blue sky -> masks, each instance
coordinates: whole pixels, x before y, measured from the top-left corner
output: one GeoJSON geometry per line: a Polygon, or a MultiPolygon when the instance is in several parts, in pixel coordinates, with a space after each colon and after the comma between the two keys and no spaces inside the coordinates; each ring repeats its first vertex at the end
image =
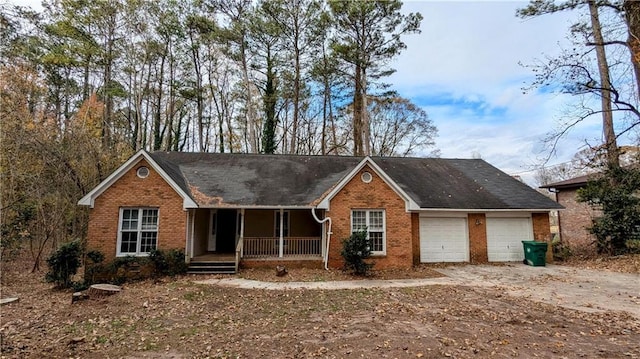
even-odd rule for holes
{"type": "MultiPolygon", "coordinates": [[[[480,156],[493,165],[510,174],[518,174],[529,184],[534,185],[532,169],[549,153],[542,140],[552,131],[558,128],[572,107],[579,99],[542,90],[523,91],[533,80],[533,72],[520,64],[530,64],[539,59],[559,53],[562,46],[568,46],[566,38],[570,24],[574,22],[576,14],[556,14],[525,20],[515,17],[516,8],[525,7],[528,1],[424,1],[404,1],[403,12],[421,12],[424,18],[421,27],[422,33],[403,37],[408,48],[390,65],[398,71],[385,81],[402,95],[424,108],[439,130],[436,144],[444,158],[469,158],[480,156]]],[[[556,154],[548,164],[566,162],[588,142],[594,145],[601,141],[601,118],[593,116],[574,128],[559,144],[556,154]]],[[[13,0],[12,2],[39,8],[39,0],[13,0]]]]}
{"type": "MultiPolygon", "coordinates": [[[[563,48],[571,46],[567,38],[569,28],[581,15],[577,13],[559,13],[526,20],[515,17],[516,10],[527,5],[528,1],[426,1],[405,1],[403,11],[421,13],[424,17],[421,34],[404,36],[407,49],[390,65],[398,71],[387,81],[403,96],[411,99],[427,112],[439,131],[436,144],[444,158],[469,158],[480,156],[493,165],[510,174],[519,175],[530,185],[537,185],[534,180],[534,168],[541,165],[550,153],[550,148],[542,141],[572,118],[573,108],[584,99],[542,89],[522,90],[529,87],[535,77],[532,70],[524,65],[559,54],[563,48]]],[[[569,161],[577,151],[602,142],[601,116],[591,116],[573,128],[558,144],[556,151],[547,164],[552,165],[569,161]]],[[[627,137],[619,139],[619,144],[628,144],[631,140],[627,137]]],[[[630,137],[638,135],[631,132],[630,137]]]]}
{"type": "MultiPolygon", "coordinates": [[[[436,142],[442,157],[465,158],[479,156],[508,173],[521,175],[529,184],[533,184],[533,168],[549,153],[543,142],[548,133],[559,127],[568,110],[577,99],[567,95],[556,94],[541,90],[522,91],[533,81],[533,71],[520,64],[532,64],[538,59],[560,53],[561,47],[567,45],[567,29],[577,14],[555,14],[523,21],[515,16],[516,9],[526,5],[528,1],[406,1],[404,7],[407,12],[419,11],[424,17],[420,35],[409,35],[404,38],[408,48],[391,64],[398,71],[388,80],[400,94],[424,108],[440,131],[436,142]]],[[[564,138],[550,164],[565,162],[585,146],[585,141],[598,142],[601,137],[600,118],[593,117],[579,125],[564,138]]]]}

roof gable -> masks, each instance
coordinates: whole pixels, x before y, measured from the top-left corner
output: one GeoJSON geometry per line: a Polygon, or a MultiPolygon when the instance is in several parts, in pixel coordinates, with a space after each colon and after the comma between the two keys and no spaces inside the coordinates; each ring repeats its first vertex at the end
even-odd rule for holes
{"type": "Polygon", "coordinates": [[[180,184],[181,177],[175,178],[171,176],[144,150],[140,150],[104,180],[82,198],[78,201],[78,205],[84,205],[92,208],[94,207],[95,199],[98,197],[125,174],[136,166],[143,158],[183,199],[183,208],[196,208],[197,204],[192,199],[187,192],[185,192],[180,184]]]}
{"type": "Polygon", "coordinates": [[[367,156],[331,189],[322,199],[318,205],[319,208],[328,209],[331,199],[345,187],[365,166],[369,166],[385,183],[405,201],[407,211],[408,210],[415,210],[420,209],[411,196],[406,193],[400,185],[399,185],[382,170],[371,158],[367,156]]]}

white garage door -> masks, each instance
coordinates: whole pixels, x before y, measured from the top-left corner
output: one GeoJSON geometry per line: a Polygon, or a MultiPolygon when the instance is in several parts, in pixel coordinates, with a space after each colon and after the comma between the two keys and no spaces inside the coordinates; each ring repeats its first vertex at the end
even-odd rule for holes
{"type": "Polygon", "coordinates": [[[420,220],[420,258],[421,262],[463,262],[468,261],[469,255],[467,223],[467,218],[432,218],[422,217],[420,220]]]}
{"type": "Polygon", "coordinates": [[[486,219],[488,261],[493,262],[523,261],[524,257],[524,253],[522,241],[531,241],[533,236],[531,222],[530,218],[492,218],[490,217],[486,219]]]}

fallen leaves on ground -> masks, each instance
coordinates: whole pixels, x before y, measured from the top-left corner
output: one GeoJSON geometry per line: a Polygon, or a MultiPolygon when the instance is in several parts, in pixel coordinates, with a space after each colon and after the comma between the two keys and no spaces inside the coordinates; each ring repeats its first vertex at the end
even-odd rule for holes
{"type": "MultiPolygon", "coordinates": [[[[57,291],[42,281],[42,272],[32,275],[17,267],[3,269],[3,292],[20,296],[20,301],[2,307],[0,332],[3,358],[79,357],[86,358],[233,358],[276,357],[280,358],[405,357],[427,358],[450,357],[461,358],[494,357],[589,357],[626,358],[640,357],[640,325],[636,319],[622,313],[586,313],[509,296],[500,288],[475,288],[460,286],[434,286],[398,289],[318,290],[246,290],[194,284],[202,276],[189,276],[125,284],[121,293],[97,300],[93,299],[71,304],[71,292],[57,291]]],[[[305,271],[291,270],[289,280],[325,280],[342,277],[343,273],[328,274],[323,271],[305,271]]],[[[276,276],[274,271],[255,272],[254,277],[276,276]]]]}

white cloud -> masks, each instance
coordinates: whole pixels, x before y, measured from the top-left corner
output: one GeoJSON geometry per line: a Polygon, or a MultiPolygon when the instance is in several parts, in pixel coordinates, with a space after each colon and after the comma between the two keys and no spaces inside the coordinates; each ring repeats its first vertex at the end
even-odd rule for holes
{"type": "MultiPolygon", "coordinates": [[[[440,131],[437,143],[444,157],[471,158],[474,152],[480,153],[485,160],[509,173],[522,175],[532,185],[534,176],[527,171],[546,154],[542,140],[558,126],[558,121],[576,99],[570,96],[530,91],[524,94],[522,89],[530,84],[533,78],[533,72],[519,63],[532,63],[538,58],[559,53],[569,26],[577,15],[572,13],[556,14],[525,20],[515,17],[516,9],[527,5],[528,1],[481,1],[437,1],[419,2],[405,2],[403,11],[421,13],[424,17],[419,35],[408,35],[403,38],[408,47],[390,66],[398,70],[389,80],[402,96],[411,98],[424,107],[440,131]]],[[[585,138],[593,139],[599,136],[599,127],[590,119],[575,128],[560,142],[554,162],[567,161],[583,146],[585,138]]]]}

